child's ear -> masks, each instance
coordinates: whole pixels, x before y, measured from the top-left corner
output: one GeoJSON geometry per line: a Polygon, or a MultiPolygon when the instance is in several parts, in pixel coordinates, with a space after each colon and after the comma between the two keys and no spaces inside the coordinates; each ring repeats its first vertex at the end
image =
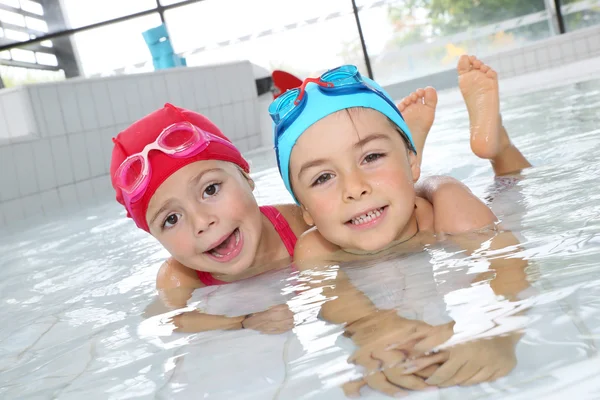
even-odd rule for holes
{"type": "Polygon", "coordinates": [[[305,206],[301,205],[302,215],[303,218],[306,224],[310,226],[314,226],[314,221],[308,210],[307,210],[305,206]]]}
{"type": "Polygon", "coordinates": [[[419,164],[417,155],[413,152],[409,150],[408,159],[409,163],[413,180],[413,182],[417,182],[420,176],[421,171],[420,168],[420,164],[419,164]]]}

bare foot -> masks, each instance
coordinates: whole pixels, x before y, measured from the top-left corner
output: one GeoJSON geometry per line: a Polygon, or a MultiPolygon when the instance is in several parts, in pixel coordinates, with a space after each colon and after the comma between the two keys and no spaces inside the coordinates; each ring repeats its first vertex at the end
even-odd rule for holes
{"type": "Polygon", "coordinates": [[[499,108],[499,93],[497,73],[474,56],[462,55],[459,60],[457,68],[459,77],[459,86],[467,107],[470,121],[470,143],[473,153],[483,159],[495,159],[506,147],[510,146],[510,141],[502,125],[499,108]]]}
{"type": "Polygon", "coordinates": [[[418,160],[420,165],[422,158],[425,142],[434,120],[438,99],[436,90],[432,87],[428,87],[424,89],[420,88],[406,97],[397,105],[403,116],[411,132],[414,143],[416,148],[418,160]]]}

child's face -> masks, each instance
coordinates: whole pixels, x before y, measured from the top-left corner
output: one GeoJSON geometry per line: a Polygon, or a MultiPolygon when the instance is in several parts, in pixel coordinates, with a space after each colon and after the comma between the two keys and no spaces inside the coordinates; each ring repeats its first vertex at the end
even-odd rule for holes
{"type": "Polygon", "coordinates": [[[242,272],[252,264],[255,258],[261,235],[261,215],[252,192],[253,182],[242,174],[234,164],[221,161],[208,160],[195,162],[180,169],[163,182],[150,200],[146,216],[151,232],[177,261],[193,269],[232,275],[242,272]]]}
{"type": "Polygon", "coordinates": [[[414,210],[415,200],[414,182],[419,178],[420,170],[413,153],[409,153],[401,136],[383,114],[371,109],[350,109],[330,115],[314,124],[302,134],[293,149],[290,160],[290,178],[295,195],[301,204],[306,222],[317,226],[320,233],[329,241],[345,249],[357,249],[365,251],[376,251],[384,248],[393,241],[402,237],[414,210]]]}

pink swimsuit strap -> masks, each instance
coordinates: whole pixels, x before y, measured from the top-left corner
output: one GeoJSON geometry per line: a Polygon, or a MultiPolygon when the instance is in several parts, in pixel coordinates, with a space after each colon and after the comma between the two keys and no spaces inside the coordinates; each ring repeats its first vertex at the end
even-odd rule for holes
{"type": "MultiPolygon", "coordinates": [[[[289,225],[287,221],[279,211],[273,206],[261,206],[259,208],[261,212],[271,223],[280,237],[287,250],[290,257],[293,257],[294,248],[297,240],[296,236],[289,225]]],[[[210,273],[202,271],[196,271],[201,282],[207,286],[220,285],[229,283],[214,278],[210,273]]]]}

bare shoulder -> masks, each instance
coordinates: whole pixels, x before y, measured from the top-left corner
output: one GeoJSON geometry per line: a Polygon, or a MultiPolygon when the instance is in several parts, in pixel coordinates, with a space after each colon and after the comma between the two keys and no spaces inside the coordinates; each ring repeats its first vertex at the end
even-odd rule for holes
{"type": "Polygon", "coordinates": [[[434,219],[434,211],[433,206],[430,202],[425,199],[420,197],[416,197],[415,201],[416,209],[416,215],[420,231],[429,231],[433,232],[435,230],[434,219]]]}
{"type": "Polygon", "coordinates": [[[432,196],[433,200],[432,204],[433,208],[435,231],[439,233],[457,234],[469,232],[487,227],[494,224],[497,220],[496,216],[484,202],[471,192],[471,190],[464,184],[452,178],[446,177],[435,188],[432,196]]]}
{"type": "Polygon", "coordinates": [[[312,228],[301,235],[296,244],[294,252],[294,262],[297,263],[299,269],[303,269],[310,268],[307,262],[312,260],[316,261],[325,259],[330,255],[338,251],[340,248],[325,239],[316,228],[312,228]]]}
{"type": "Polygon", "coordinates": [[[195,270],[187,267],[172,258],[168,258],[161,266],[158,272],[156,280],[156,289],[169,289],[178,287],[197,288],[203,287],[205,286],[199,279],[195,270]]]}
{"type": "Polygon", "coordinates": [[[282,205],[276,205],[277,210],[282,214],[290,226],[290,227],[296,236],[299,237],[306,231],[311,227],[306,224],[303,218],[301,209],[297,205],[291,204],[284,204],[282,205]]]}

